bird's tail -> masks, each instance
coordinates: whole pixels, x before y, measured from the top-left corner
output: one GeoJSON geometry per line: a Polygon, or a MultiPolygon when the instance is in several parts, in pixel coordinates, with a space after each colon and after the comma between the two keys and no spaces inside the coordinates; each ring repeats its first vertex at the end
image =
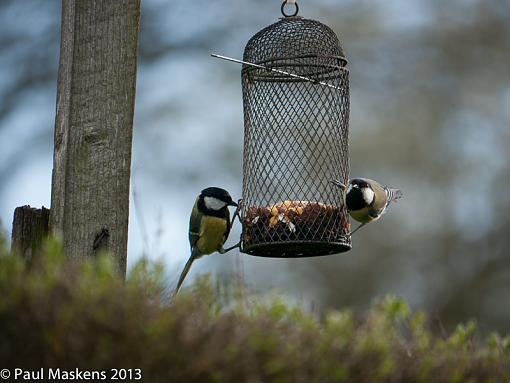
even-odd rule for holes
{"type": "Polygon", "coordinates": [[[385,187],[385,191],[387,196],[387,204],[388,206],[391,202],[395,202],[401,198],[402,198],[403,194],[400,189],[392,188],[385,187]]]}
{"type": "Polygon", "coordinates": [[[179,292],[180,288],[184,281],[193,263],[198,257],[195,250],[193,250],[182,271],[178,281],[174,292],[173,295],[174,297],[179,292]]]}

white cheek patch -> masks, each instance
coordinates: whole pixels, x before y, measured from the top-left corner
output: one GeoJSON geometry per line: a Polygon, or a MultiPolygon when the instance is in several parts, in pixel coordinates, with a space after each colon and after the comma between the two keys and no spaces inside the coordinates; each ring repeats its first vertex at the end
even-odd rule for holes
{"type": "Polygon", "coordinates": [[[204,196],[204,202],[206,207],[211,210],[220,210],[226,206],[227,206],[227,203],[214,197],[210,197],[206,196],[205,198],[204,196]]]}
{"type": "Polygon", "coordinates": [[[374,191],[372,189],[368,188],[363,188],[362,191],[364,201],[368,204],[370,204],[373,202],[375,195],[374,191]]]}

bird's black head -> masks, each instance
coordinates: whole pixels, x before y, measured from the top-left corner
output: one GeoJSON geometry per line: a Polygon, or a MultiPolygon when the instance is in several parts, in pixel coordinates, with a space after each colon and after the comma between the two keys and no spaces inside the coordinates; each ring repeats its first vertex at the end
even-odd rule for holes
{"type": "Polygon", "coordinates": [[[215,187],[209,187],[203,190],[199,196],[199,202],[198,202],[200,210],[207,212],[216,212],[221,211],[227,208],[227,206],[238,206],[232,199],[231,195],[225,190],[221,188],[215,187]]]}
{"type": "Polygon", "coordinates": [[[352,179],[347,190],[346,197],[346,206],[349,211],[355,211],[360,210],[372,204],[375,198],[375,194],[370,184],[366,180],[362,179],[352,179]]]}
{"type": "Polygon", "coordinates": [[[359,178],[355,178],[350,180],[350,185],[354,187],[355,186],[362,189],[365,188],[369,188],[371,189],[370,183],[365,180],[367,179],[361,179],[363,178],[357,179],[359,178]]]}

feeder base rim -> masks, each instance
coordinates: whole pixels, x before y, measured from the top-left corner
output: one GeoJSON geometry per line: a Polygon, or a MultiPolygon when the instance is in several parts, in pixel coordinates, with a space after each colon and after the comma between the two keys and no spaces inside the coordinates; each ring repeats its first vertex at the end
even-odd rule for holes
{"type": "Polygon", "coordinates": [[[342,253],[351,250],[352,248],[350,241],[340,242],[322,242],[318,241],[314,242],[306,241],[289,241],[285,242],[265,243],[252,245],[245,247],[241,246],[240,251],[242,253],[254,256],[273,258],[300,258],[324,256],[342,253]]]}

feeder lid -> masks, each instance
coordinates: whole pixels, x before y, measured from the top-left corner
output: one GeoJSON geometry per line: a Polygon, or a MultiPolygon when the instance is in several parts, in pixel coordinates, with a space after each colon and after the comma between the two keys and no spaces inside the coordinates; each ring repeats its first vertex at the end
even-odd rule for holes
{"type": "MultiPolygon", "coordinates": [[[[324,66],[334,70],[345,67],[347,63],[341,44],[333,30],[320,22],[298,16],[282,18],[277,22],[263,29],[254,35],[247,43],[244,53],[244,61],[271,67],[296,67],[299,74],[314,75],[310,71],[310,66],[323,67],[318,74],[324,73],[324,66]],[[302,67],[301,72],[298,67],[302,67]]],[[[282,77],[274,72],[266,71],[265,77],[267,81],[272,77],[282,77]]],[[[247,71],[256,70],[244,65],[243,70],[247,71]]],[[[262,74],[259,68],[257,78],[262,74]]]]}

